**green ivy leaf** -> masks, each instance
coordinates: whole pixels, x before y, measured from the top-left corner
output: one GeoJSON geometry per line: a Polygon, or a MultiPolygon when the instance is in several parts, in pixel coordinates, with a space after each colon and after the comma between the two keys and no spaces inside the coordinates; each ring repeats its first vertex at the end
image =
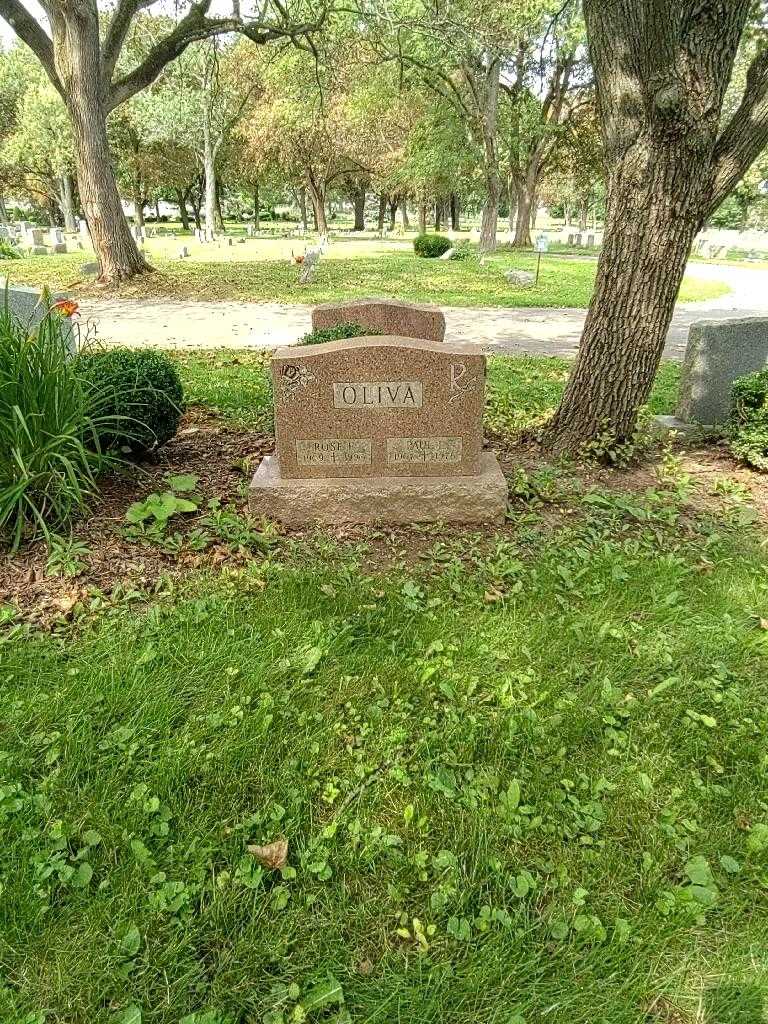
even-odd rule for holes
{"type": "Polygon", "coordinates": [[[136,955],[140,947],[141,941],[139,929],[135,924],[131,924],[121,938],[119,944],[121,953],[126,957],[130,958],[136,955]]]}
{"type": "Polygon", "coordinates": [[[307,1013],[332,1005],[341,1005],[344,1001],[344,995],[342,986],[336,978],[331,976],[328,980],[316,985],[307,992],[301,1004],[303,1010],[307,1013]]]}

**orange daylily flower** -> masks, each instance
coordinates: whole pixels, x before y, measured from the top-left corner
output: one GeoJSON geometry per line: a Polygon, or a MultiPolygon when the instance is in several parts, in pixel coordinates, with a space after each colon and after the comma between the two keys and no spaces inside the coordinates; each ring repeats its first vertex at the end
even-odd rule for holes
{"type": "Polygon", "coordinates": [[[67,299],[62,299],[53,304],[51,308],[65,318],[68,318],[79,315],[79,304],[73,300],[67,299]]]}

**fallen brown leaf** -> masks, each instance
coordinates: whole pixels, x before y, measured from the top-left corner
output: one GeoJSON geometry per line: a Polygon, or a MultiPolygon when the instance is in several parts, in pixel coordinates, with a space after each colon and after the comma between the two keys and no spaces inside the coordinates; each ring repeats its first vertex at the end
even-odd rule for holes
{"type": "Polygon", "coordinates": [[[277,840],[269,844],[263,845],[258,845],[252,844],[247,846],[247,851],[254,856],[257,861],[264,867],[270,870],[280,870],[287,865],[288,844],[286,840],[277,840]]]}

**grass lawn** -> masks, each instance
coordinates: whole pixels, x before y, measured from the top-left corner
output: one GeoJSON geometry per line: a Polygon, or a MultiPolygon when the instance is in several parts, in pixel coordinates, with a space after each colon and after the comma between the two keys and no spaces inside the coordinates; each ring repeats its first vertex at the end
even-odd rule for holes
{"type": "MultiPolygon", "coordinates": [[[[416,257],[408,243],[365,240],[341,240],[333,242],[328,257],[322,260],[314,281],[306,287],[298,284],[298,268],[289,262],[291,250],[303,252],[304,241],[296,239],[255,239],[231,246],[204,246],[187,239],[173,240],[164,237],[148,239],[147,252],[157,271],[120,288],[118,294],[129,297],[286,302],[311,304],[374,295],[457,306],[542,307],[587,307],[593,290],[596,262],[593,258],[544,255],[539,285],[528,289],[511,289],[502,275],[508,268],[534,270],[536,257],[531,253],[500,250],[481,266],[477,260],[441,261],[416,257]],[[181,240],[193,251],[191,259],[173,258],[181,240]]],[[[81,279],[80,268],[85,257],[82,252],[63,256],[41,256],[3,262],[2,269],[10,281],[85,294],[103,295],[104,291],[81,279]]],[[[689,277],[683,282],[681,301],[699,301],[728,293],[727,285],[689,277]]]]}
{"type": "MultiPolygon", "coordinates": [[[[765,680],[768,654],[765,522],[751,482],[761,480],[711,452],[664,452],[660,461],[623,474],[540,462],[503,439],[540,418],[561,391],[566,364],[558,360],[492,359],[486,428],[502,450],[513,493],[507,525],[478,533],[435,528],[272,535],[244,553],[234,513],[227,526],[231,542],[183,573],[191,554],[182,541],[163,551],[119,540],[121,517],[114,503],[77,529],[86,542],[97,524],[110,531],[102,561],[124,576],[111,593],[88,586],[90,576],[53,582],[82,591],[82,614],[45,630],[14,623],[9,608],[0,634],[0,1006],[1,1024],[710,1024],[763,1024],[768,982],[768,820],[765,680]],[[288,859],[267,848],[285,839],[288,859]]],[[[269,430],[263,356],[207,353],[178,356],[191,401],[207,405],[138,484],[150,491],[165,471],[182,472],[205,430],[224,452],[243,425],[269,430]]],[[[664,366],[651,403],[661,411],[674,403],[677,368],[664,366]]],[[[46,574],[32,558],[16,575],[37,587],[46,574]]],[[[222,496],[201,469],[200,498],[222,496]]]]}

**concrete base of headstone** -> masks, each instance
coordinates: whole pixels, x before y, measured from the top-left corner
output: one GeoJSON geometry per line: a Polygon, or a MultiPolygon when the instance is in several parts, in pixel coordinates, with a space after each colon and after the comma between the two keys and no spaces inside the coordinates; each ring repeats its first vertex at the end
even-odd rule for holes
{"type": "Polygon", "coordinates": [[[375,330],[387,335],[443,342],[445,335],[445,317],[439,308],[430,305],[410,303],[387,299],[368,298],[348,302],[323,304],[315,307],[312,312],[312,331],[336,327],[342,323],[355,323],[370,330],[375,330]]]}
{"type": "Polygon", "coordinates": [[[653,435],[664,437],[676,434],[681,435],[689,435],[701,431],[699,425],[684,421],[673,415],[657,415],[652,418],[650,422],[650,430],[653,435]]]}
{"type": "Polygon", "coordinates": [[[365,524],[396,525],[437,522],[471,525],[502,523],[505,516],[508,498],[507,484],[495,454],[484,452],[480,458],[480,473],[476,476],[426,477],[282,479],[277,456],[268,456],[263,459],[252,481],[249,502],[252,512],[294,528],[365,524]]]}

